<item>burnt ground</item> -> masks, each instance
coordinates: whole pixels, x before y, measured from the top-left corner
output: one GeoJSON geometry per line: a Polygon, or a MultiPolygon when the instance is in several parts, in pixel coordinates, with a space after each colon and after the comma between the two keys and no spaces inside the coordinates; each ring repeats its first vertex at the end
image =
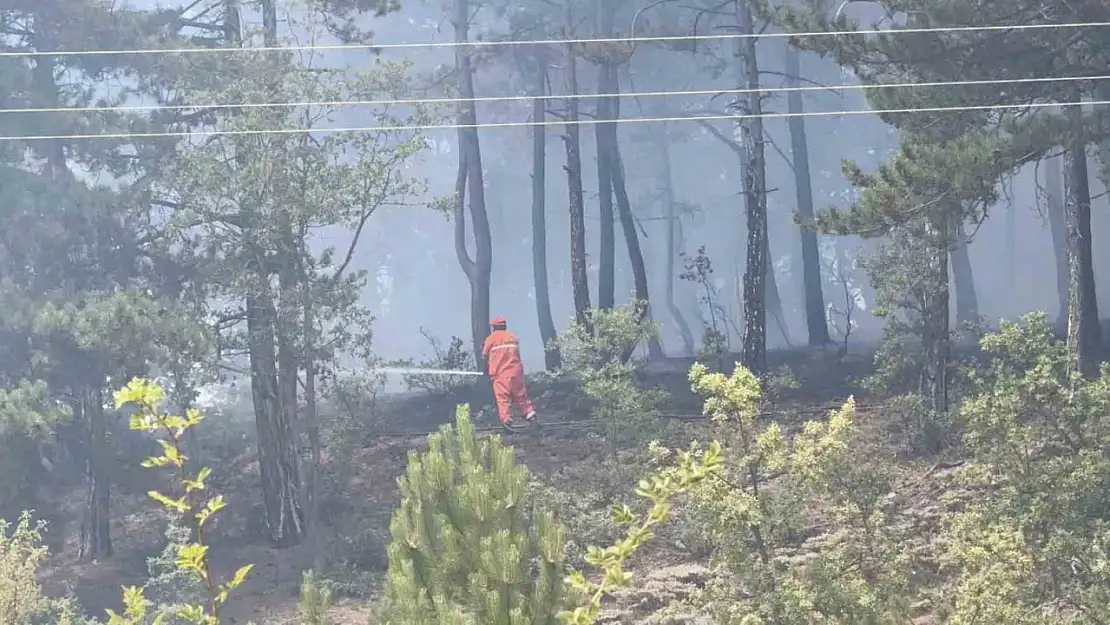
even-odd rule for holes
{"type": "MultiPolygon", "coordinates": [[[[495,424],[490,390],[481,384],[443,395],[411,395],[385,398],[365,421],[363,442],[347,463],[330,462],[324,485],[330,491],[321,511],[332,527],[327,528],[330,555],[351,563],[350,569],[333,573],[337,589],[351,594],[337,609],[338,623],[365,623],[362,607],[384,573],[389,518],[399,500],[395,480],[406,468],[408,451],[425,447],[424,433],[453,421],[455,405],[469,402],[480,426],[495,424]],[[381,436],[400,432],[417,432],[407,436],[381,436]]],[[[244,587],[235,593],[227,609],[228,622],[295,623],[301,571],[312,565],[303,548],[277,550],[267,547],[260,536],[256,461],[252,452],[212,467],[216,475],[224,474],[217,487],[231,502],[213,533],[213,567],[224,574],[249,561],[256,567],[244,587]]],[[[162,515],[137,487],[126,493],[116,493],[113,502],[117,553],[105,562],[75,563],[73,541],[65,540],[42,575],[45,589],[52,594],[74,593],[89,614],[103,616],[105,608],[120,608],[120,585],[141,584],[147,579],[146,559],[159,553],[164,527],[162,515]]],[[[788,419],[791,412],[805,413],[807,420],[851,394],[860,395],[858,381],[870,372],[869,357],[838,358],[822,350],[773,351],[768,357],[772,368],[788,366],[803,388],[774,409],[788,419]]],[[[603,439],[579,428],[553,428],[510,436],[506,441],[514,446],[521,461],[542,481],[575,466],[591,473],[611,449],[603,439]]],[[[649,365],[643,375],[643,384],[664,388],[672,395],[663,412],[686,415],[700,414],[700,401],[690,392],[685,373],[692,360],[676,359],[649,365]]],[[[534,382],[529,387],[545,421],[566,421],[589,418],[588,405],[566,382],[534,382]]],[[[674,555],[661,556],[650,568],[659,570],[651,583],[658,586],[674,567],[675,585],[692,584],[701,566],[674,555]]],[[[80,518],[81,493],[68,493],[64,507],[75,531],[80,518]]],[[[624,610],[632,615],[643,611],[634,606],[624,610]]],[[[677,437],[690,435],[676,430],[677,437]]]]}

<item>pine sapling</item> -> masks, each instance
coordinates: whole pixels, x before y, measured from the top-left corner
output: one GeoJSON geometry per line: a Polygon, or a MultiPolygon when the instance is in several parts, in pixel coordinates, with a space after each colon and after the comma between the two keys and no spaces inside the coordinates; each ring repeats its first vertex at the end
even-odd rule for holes
{"type": "Polygon", "coordinates": [[[398,481],[403,499],[390,524],[389,566],[380,622],[384,625],[554,625],[562,598],[563,535],[551,514],[527,502],[528,469],[516,463],[514,452],[497,438],[478,441],[466,406],[457,410],[455,427],[446,426],[428,439],[428,450],[421,454],[411,450],[407,472],[398,481]]]}

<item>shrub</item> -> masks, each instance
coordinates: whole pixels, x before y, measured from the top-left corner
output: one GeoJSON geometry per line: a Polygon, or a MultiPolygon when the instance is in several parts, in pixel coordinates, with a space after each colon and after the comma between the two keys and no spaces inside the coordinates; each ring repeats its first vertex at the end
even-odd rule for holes
{"type": "Polygon", "coordinates": [[[301,625],[334,625],[334,621],[329,615],[332,603],[331,593],[329,589],[318,584],[315,579],[312,571],[304,571],[302,577],[302,582],[300,590],[300,601],[301,625]]]}
{"type": "Polygon", "coordinates": [[[972,456],[959,475],[967,490],[960,513],[949,520],[945,564],[958,576],[949,589],[949,623],[960,625],[975,622],[1030,624],[1098,623],[1110,621],[1110,511],[1105,494],[1110,488],[1110,421],[1110,369],[1104,367],[1098,377],[1089,381],[1080,375],[1065,344],[1055,339],[1044,313],[1025,315],[1021,324],[1002,323],[998,332],[983,337],[981,347],[993,357],[989,370],[972,377],[974,392],[960,411],[966,429],[963,442],[972,456]]]}
{"type": "Polygon", "coordinates": [[[41,587],[38,582],[38,570],[47,555],[47,548],[43,546],[41,533],[45,526],[44,521],[33,522],[31,512],[24,512],[14,526],[6,521],[0,520],[0,623],[7,625],[66,625],[78,622],[77,608],[69,599],[54,599],[43,596],[41,587]]]}
{"type": "Polygon", "coordinates": [[[457,623],[479,623],[487,625],[553,625],[562,597],[563,537],[550,512],[526,506],[528,470],[515,462],[513,449],[503,445],[497,437],[478,441],[466,407],[458,408],[455,427],[445,427],[428,439],[428,450],[422,454],[410,452],[407,473],[398,480],[403,499],[390,524],[389,568],[384,596],[377,619],[384,625],[415,625],[457,623]]]}
{"type": "Polygon", "coordinates": [[[909,622],[906,582],[909,573],[903,535],[895,530],[889,498],[893,491],[893,474],[882,465],[862,461],[852,453],[854,404],[851,399],[824,422],[809,421],[792,441],[778,424],[758,421],[762,396],[758,379],[740,364],[729,377],[696,364],[689,373],[693,389],[705,397],[704,412],[717,427],[718,438],[726,445],[722,470],[692,489],[692,512],[711,538],[722,577],[694,601],[724,625],[756,623],[820,623],[850,625],[862,623],[909,622]]]}
{"type": "Polygon", "coordinates": [[[557,340],[565,367],[579,382],[583,392],[595,402],[594,415],[607,429],[615,453],[617,444],[623,440],[635,441],[653,436],[661,425],[656,419],[658,408],[668,395],[662,389],[643,389],[636,381],[637,366],[629,360],[629,355],[640,345],[646,342],[658,332],[657,326],[642,314],[642,302],[607,310],[601,309],[591,311],[588,327],[576,323],[562,333],[557,340]]]}
{"type": "Polygon", "coordinates": [[[909,394],[892,397],[886,404],[884,412],[891,424],[890,432],[891,442],[904,453],[910,457],[936,454],[948,446],[954,438],[955,419],[953,413],[939,413],[931,408],[919,394],[909,394]]]}

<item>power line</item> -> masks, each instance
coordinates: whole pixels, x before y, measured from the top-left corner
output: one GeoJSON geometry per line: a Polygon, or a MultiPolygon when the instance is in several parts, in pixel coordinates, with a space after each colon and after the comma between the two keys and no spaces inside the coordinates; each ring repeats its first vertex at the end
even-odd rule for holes
{"type": "Polygon", "coordinates": [[[45,140],[136,139],[232,136],[362,132],[397,132],[404,131],[534,127],[577,125],[592,125],[610,123],[648,123],[694,121],[739,121],[747,119],[774,119],[798,117],[826,117],[893,114],[929,113],[1047,108],[1052,107],[1093,106],[1110,104],[1110,100],[1075,102],[983,105],[951,107],[920,107],[916,108],[779,113],[724,115],[624,118],[613,120],[586,119],[573,121],[513,122],[466,124],[405,125],[389,126],[319,128],[283,128],[252,130],[222,130],[171,132],[50,135],[0,136],[2,142],[45,140]]]}
{"type": "Polygon", "coordinates": [[[1059,24],[1022,24],[1006,25],[885,29],[768,33],[728,33],[693,35],[593,38],[588,39],[506,40],[493,40],[462,42],[430,42],[387,44],[351,44],[239,47],[216,47],[194,48],[91,50],[75,51],[60,50],[48,51],[0,51],[0,57],[22,57],[123,56],[131,55],[217,53],[319,51],[423,49],[469,47],[476,48],[551,45],[655,42],[682,42],[796,37],[801,38],[857,35],[953,33],[1000,31],[1023,31],[1068,28],[1110,27],[1110,22],[1082,22],[1059,24]]]}
{"type": "Polygon", "coordinates": [[[679,96],[730,95],[819,91],[886,89],[905,88],[976,86],[1014,84],[1031,84],[1051,82],[1074,82],[1110,80],[1110,75],[1080,76],[929,82],[919,82],[876,84],[836,85],[831,86],[811,85],[791,87],[631,92],[596,94],[493,96],[469,98],[442,98],[316,101],[261,103],[218,103],[202,105],[144,105],[30,108],[0,108],[0,114],[90,113],[98,112],[177,111],[183,110],[321,107],[334,107],[430,105],[442,104],[532,101],[536,99],[547,100],[583,99],[611,97],[656,97],[679,96]]]}

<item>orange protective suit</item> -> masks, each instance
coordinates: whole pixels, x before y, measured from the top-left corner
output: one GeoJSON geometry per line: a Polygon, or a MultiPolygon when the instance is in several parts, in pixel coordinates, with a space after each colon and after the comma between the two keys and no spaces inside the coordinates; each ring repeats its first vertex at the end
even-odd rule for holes
{"type": "Polygon", "coordinates": [[[512,425],[512,410],[513,404],[528,421],[535,418],[534,406],[528,395],[525,382],[523,365],[520,356],[518,336],[506,329],[506,321],[498,316],[491,321],[492,331],[483,344],[482,354],[488,365],[488,373],[491,378],[494,394],[498,407],[500,421],[506,425],[512,425]]]}

